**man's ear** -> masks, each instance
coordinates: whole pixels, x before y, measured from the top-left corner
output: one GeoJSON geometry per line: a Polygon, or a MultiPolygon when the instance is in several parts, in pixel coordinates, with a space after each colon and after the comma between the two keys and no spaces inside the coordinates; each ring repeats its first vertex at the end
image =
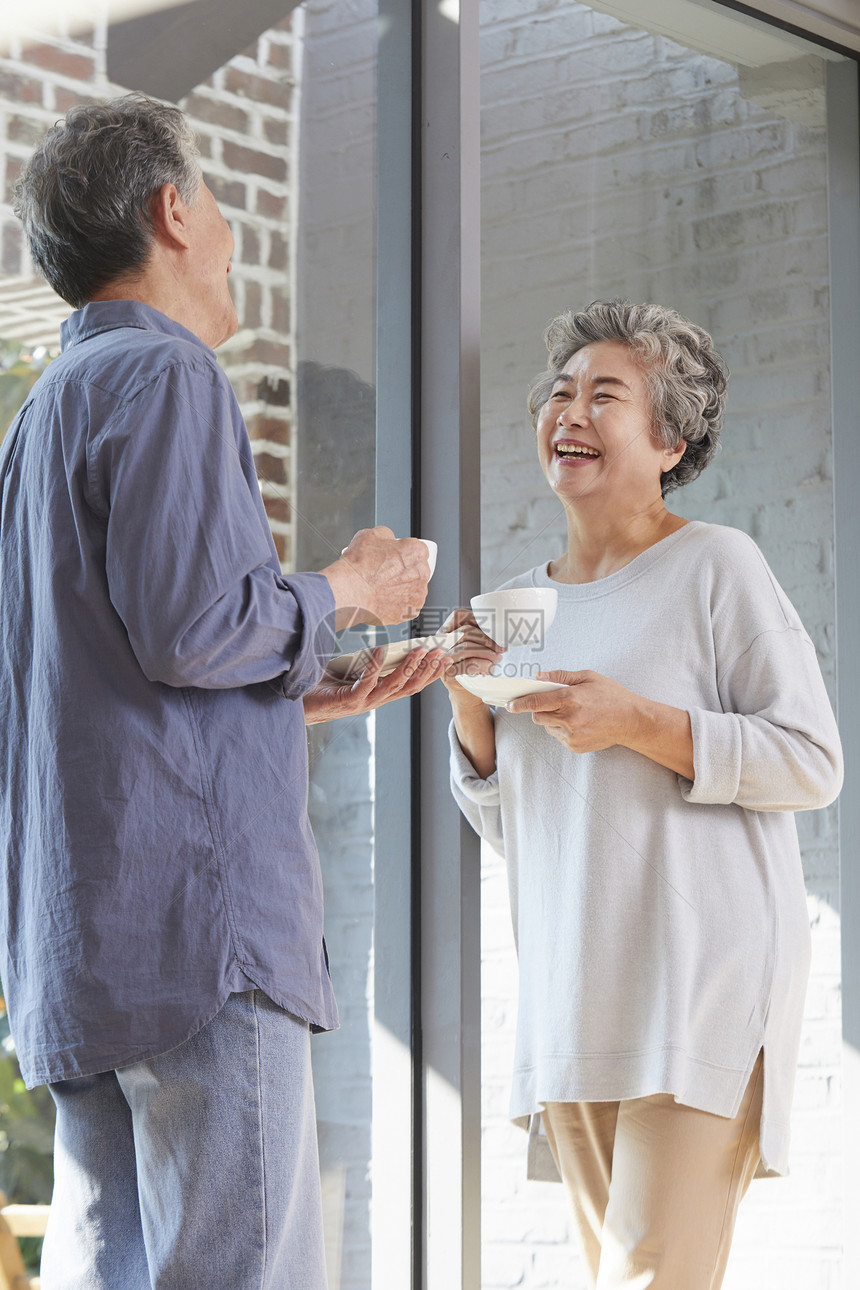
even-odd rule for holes
{"type": "Polygon", "coordinates": [[[175,248],[180,247],[186,249],[190,246],[190,231],[188,217],[188,206],[173,183],[165,183],[152,199],[150,209],[151,217],[156,235],[175,248]]]}

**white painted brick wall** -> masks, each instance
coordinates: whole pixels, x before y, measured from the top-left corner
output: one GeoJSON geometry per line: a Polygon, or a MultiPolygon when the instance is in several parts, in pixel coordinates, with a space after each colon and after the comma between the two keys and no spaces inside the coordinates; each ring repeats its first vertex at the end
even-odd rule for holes
{"type": "MultiPolygon", "coordinates": [[[[723,452],[706,473],[669,503],[684,515],[736,525],[757,539],[815,640],[831,693],[835,675],[826,179],[824,131],[767,114],[739,96],[735,69],[567,1],[482,0],[483,247],[482,458],[483,581],[486,589],[564,548],[562,513],[542,478],[524,405],[529,380],[545,363],[541,332],[552,315],[598,297],[622,295],[671,305],[712,331],[733,372],[723,452]]],[[[835,1290],[842,1236],[840,1021],[837,822],[834,808],[798,816],[813,932],[813,964],[798,1076],[791,1178],[755,1182],[741,1212],[726,1290],[835,1290]]],[[[516,973],[502,862],[487,850],[483,858],[484,1290],[586,1286],[560,1186],[525,1181],[525,1136],[506,1122],[516,1002],[516,973]]]]}

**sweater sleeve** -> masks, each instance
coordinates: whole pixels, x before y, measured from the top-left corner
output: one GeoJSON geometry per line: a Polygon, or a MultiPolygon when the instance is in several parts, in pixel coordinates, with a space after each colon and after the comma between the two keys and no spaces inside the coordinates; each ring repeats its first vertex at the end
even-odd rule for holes
{"type": "Polygon", "coordinates": [[[498,769],[487,779],[481,779],[460,746],[453,720],[449,729],[451,753],[450,763],[452,792],[462,812],[475,831],[500,855],[504,857],[504,847],[498,769]]]}
{"type": "Polygon", "coordinates": [[[728,581],[723,570],[722,587],[716,584],[712,596],[713,627],[721,712],[690,706],[694,754],[695,781],[680,777],[681,794],[690,802],[737,805],[755,811],[792,811],[825,807],[838,795],[842,782],[842,756],[837,728],[813,644],[755,545],[747,540],[753,553],[728,581]]]}

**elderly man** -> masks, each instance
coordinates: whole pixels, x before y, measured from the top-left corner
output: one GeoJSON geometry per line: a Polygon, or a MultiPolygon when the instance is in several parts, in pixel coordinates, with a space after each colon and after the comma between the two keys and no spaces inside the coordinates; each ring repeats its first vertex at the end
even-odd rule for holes
{"type": "MultiPolygon", "coordinates": [[[[424,545],[381,528],[359,532],[343,557],[319,573],[282,576],[260,498],[248,437],[233,394],[212,353],[238,326],[228,284],[233,237],[202,177],[188,126],[180,110],[137,96],[75,109],[47,134],[19,181],[16,202],[35,262],[57,292],[77,310],[63,327],[63,352],[40,379],[5,438],[2,453],[0,775],[2,979],[26,1083],[48,1082],[57,1106],[54,1201],[43,1256],[43,1290],[213,1290],[323,1290],[325,1283],[309,1035],[337,1024],[323,936],[320,871],[308,820],[303,698],[317,688],[336,628],[354,620],[393,623],[412,617],[425,600],[429,569],[424,545]]],[[[321,690],[307,701],[314,720],[414,690],[438,673],[438,654],[376,691],[373,668],[358,698],[321,690]]]]}

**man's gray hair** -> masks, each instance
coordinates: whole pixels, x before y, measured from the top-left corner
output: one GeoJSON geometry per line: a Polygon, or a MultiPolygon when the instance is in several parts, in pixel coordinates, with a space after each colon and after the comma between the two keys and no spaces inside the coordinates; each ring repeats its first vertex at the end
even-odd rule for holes
{"type": "Polygon", "coordinates": [[[650,396],[654,438],[666,448],[676,447],[682,439],[688,444],[682,460],[662,475],[662,495],[695,479],[712,459],[719,443],[728,377],[727,368],[715,348],[711,336],[673,310],[652,304],[633,304],[627,300],[617,299],[593,302],[580,312],[566,312],[554,318],[546,331],[545,340],[549,354],[547,370],[536,378],[530,389],[528,404],[534,426],[540,411],[573,354],[591,343],[610,340],[625,343],[642,367],[650,396]]]}
{"type": "Polygon", "coordinates": [[[14,209],[23,224],[33,261],[56,292],[76,309],[82,306],[106,285],[142,269],[149,257],[153,235],[152,201],[165,183],[173,183],[185,202],[194,202],[202,180],[195,139],[182,110],[136,93],[106,102],[75,106],[51,129],[28,162],[15,188],[14,209]]]}

